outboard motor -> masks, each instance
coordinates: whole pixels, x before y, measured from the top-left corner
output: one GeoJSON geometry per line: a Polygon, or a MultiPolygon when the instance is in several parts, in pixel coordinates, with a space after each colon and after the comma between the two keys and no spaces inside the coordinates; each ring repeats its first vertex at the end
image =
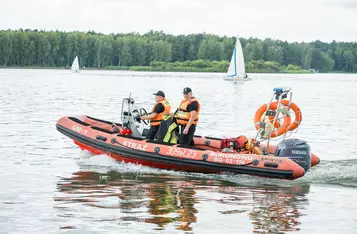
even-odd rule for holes
{"type": "Polygon", "coordinates": [[[311,156],[310,147],[307,143],[306,141],[298,139],[285,139],[278,144],[276,149],[275,156],[282,157],[287,157],[289,158],[305,169],[305,172],[309,170],[311,166],[311,156]]]}

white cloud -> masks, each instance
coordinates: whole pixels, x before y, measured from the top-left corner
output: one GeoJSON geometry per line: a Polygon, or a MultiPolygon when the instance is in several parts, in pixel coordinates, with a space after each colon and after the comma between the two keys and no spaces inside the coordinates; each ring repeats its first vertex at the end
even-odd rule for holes
{"type": "Polygon", "coordinates": [[[178,34],[198,33],[204,32],[222,35],[264,38],[268,37],[282,40],[297,41],[308,41],[315,40],[330,41],[334,40],[345,41],[357,41],[357,2],[350,0],[302,0],[298,1],[276,0],[252,0],[248,1],[236,0],[154,0],[150,1],[144,0],[37,0],[30,1],[26,0],[13,0],[1,3],[0,14],[0,29],[13,29],[24,28],[52,30],[58,29],[68,31],[76,30],[83,31],[93,30],[105,33],[135,32],[144,33],[150,30],[162,30],[169,33],[178,34]]]}
{"type": "Polygon", "coordinates": [[[346,8],[353,9],[357,8],[357,1],[355,0],[341,0],[339,1],[326,1],[326,5],[327,4],[335,6],[345,7],[346,8]]]}

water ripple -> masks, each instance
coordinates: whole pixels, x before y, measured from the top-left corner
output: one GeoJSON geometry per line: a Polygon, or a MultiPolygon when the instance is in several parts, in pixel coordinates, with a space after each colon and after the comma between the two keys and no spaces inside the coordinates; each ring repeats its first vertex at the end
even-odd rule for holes
{"type": "Polygon", "coordinates": [[[357,91],[357,76],[341,74],[288,75],[284,74],[252,74],[252,81],[234,85],[222,80],[223,73],[163,73],[111,71],[85,71],[75,75],[65,70],[15,70],[7,69],[0,72],[0,98],[3,104],[0,110],[0,174],[0,232],[9,233],[155,233],[159,231],[167,233],[234,233],[238,231],[245,233],[321,232],[354,233],[357,220],[357,203],[355,192],[357,185],[357,150],[354,138],[357,134],[357,91]],[[197,134],[209,136],[228,137],[244,134],[251,136],[255,135],[253,120],[256,109],[271,99],[272,89],[277,86],[291,86],[294,92],[293,99],[302,109],[303,121],[295,137],[307,140],[313,151],[322,158],[321,164],[309,171],[304,178],[292,181],[258,178],[253,176],[224,174],[216,175],[167,171],[136,165],[119,163],[104,155],[92,157],[88,152],[81,152],[71,140],[56,131],[55,124],[61,116],[86,114],[95,117],[120,122],[121,100],[131,94],[138,104],[149,110],[154,102],[153,92],[163,89],[172,106],[177,107],[182,97],[182,89],[187,86],[191,87],[195,96],[201,101],[202,109],[197,134]]]}

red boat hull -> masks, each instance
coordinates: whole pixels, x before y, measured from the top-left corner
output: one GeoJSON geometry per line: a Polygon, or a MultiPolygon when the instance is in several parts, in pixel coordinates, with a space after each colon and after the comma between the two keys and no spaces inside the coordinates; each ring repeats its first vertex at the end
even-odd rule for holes
{"type": "MultiPolygon", "coordinates": [[[[224,153],[220,151],[220,139],[216,138],[195,136],[195,147],[191,147],[148,140],[141,138],[123,135],[113,132],[113,128],[111,122],[97,119],[86,116],[78,116],[76,117],[63,117],[57,123],[56,127],[60,132],[74,140],[74,143],[84,150],[88,150],[94,154],[106,154],[116,160],[128,163],[139,164],[156,168],[194,172],[213,173],[227,172],[285,179],[295,179],[304,175],[305,171],[302,167],[287,157],[279,157],[264,155],[251,154],[250,152],[230,153],[224,153]]],[[[320,160],[314,154],[310,164],[316,165],[320,160]]],[[[276,149],[272,148],[268,149],[272,151],[276,149]]]]}

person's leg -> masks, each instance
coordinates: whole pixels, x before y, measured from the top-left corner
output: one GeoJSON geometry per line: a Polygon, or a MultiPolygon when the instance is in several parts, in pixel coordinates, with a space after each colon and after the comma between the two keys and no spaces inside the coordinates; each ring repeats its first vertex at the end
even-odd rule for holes
{"type": "Polygon", "coordinates": [[[163,141],[166,134],[167,134],[168,130],[169,127],[172,122],[172,118],[168,118],[170,119],[164,120],[161,121],[159,126],[158,129],[156,136],[156,139],[159,141],[163,141]]]}
{"type": "Polygon", "coordinates": [[[188,144],[188,136],[187,134],[183,134],[184,128],[185,130],[186,125],[180,125],[180,131],[179,140],[179,144],[186,145],[188,144]]]}
{"type": "Polygon", "coordinates": [[[188,141],[187,139],[188,145],[194,146],[192,145],[194,145],[194,143],[193,139],[196,128],[196,125],[191,125],[191,127],[190,127],[187,135],[188,141]]]}
{"type": "Polygon", "coordinates": [[[160,126],[154,126],[150,127],[150,128],[147,134],[146,135],[146,139],[154,140],[152,139],[154,139],[159,127],[160,126]]]}
{"type": "Polygon", "coordinates": [[[180,128],[180,139],[179,143],[183,145],[193,145],[193,137],[196,129],[196,125],[191,125],[191,127],[189,129],[188,134],[183,134],[183,130],[184,130],[186,126],[180,126],[181,130],[180,128]]]}

